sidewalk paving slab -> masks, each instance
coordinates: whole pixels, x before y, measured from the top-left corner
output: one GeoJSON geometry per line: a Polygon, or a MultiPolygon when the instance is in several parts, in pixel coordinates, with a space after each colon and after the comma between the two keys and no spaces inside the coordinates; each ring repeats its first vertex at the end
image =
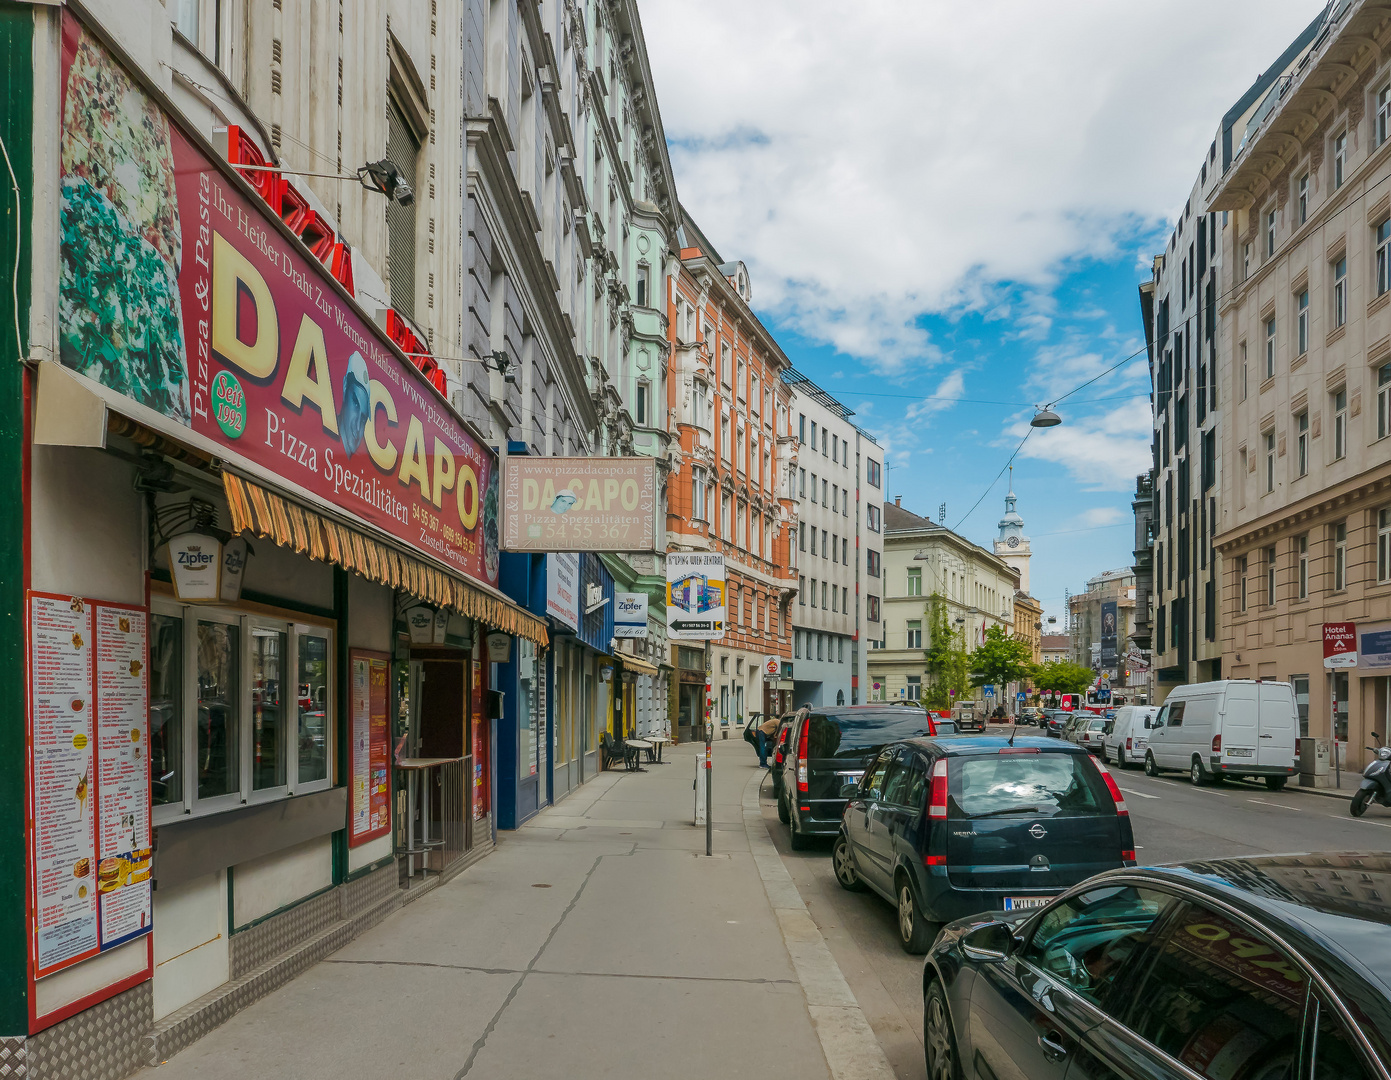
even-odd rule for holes
{"type": "Polygon", "coordinates": [[[742,743],[714,749],[714,858],[704,857],[705,830],[692,826],[696,747],[669,747],[668,764],[639,773],[605,773],[516,832],[502,833],[495,852],[384,921],[276,992],[247,1008],[159,1069],[159,1080],[230,1080],[250,1076],[307,1080],[376,1075],[425,1080],[620,1077],[707,1080],[712,1076],[795,1076],[800,1080],[881,1080],[893,1074],[768,836],[758,809],[759,771],[742,743]]]}

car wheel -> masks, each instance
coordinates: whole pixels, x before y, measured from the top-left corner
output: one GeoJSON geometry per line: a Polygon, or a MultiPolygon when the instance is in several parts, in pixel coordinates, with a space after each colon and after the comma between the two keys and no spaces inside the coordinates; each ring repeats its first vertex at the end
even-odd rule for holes
{"type": "Polygon", "coordinates": [[[929,926],[919,909],[910,882],[906,876],[900,876],[897,887],[898,909],[898,919],[901,945],[906,952],[913,955],[920,955],[926,953],[932,941],[929,926]]]}
{"type": "Polygon", "coordinates": [[[1277,792],[1283,790],[1286,785],[1287,777],[1283,776],[1269,776],[1265,778],[1265,782],[1268,789],[1273,792],[1277,792]]]}
{"type": "Polygon", "coordinates": [[[957,1062],[956,1046],[944,992],[940,980],[934,979],[928,987],[924,997],[924,1041],[926,1073],[929,1080],[956,1080],[961,1075],[957,1062]]]}
{"type": "Polygon", "coordinates": [[[1371,791],[1368,789],[1358,791],[1352,800],[1349,808],[1351,816],[1358,818],[1362,817],[1366,810],[1371,800],[1371,791]]]}
{"type": "Polygon", "coordinates": [[[789,824],[791,819],[790,810],[785,797],[780,797],[777,804],[779,820],[784,824],[789,824]]]}
{"type": "Polygon", "coordinates": [[[1147,752],[1144,764],[1144,770],[1146,775],[1153,778],[1159,776],[1159,769],[1154,759],[1152,752],[1147,752]]]}
{"type": "Polygon", "coordinates": [[[864,887],[855,869],[853,855],[848,838],[843,832],[837,838],[832,850],[833,867],[837,882],[844,889],[854,892],[863,891],[864,887]]]}
{"type": "Polygon", "coordinates": [[[1118,747],[1116,757],[1116,763],[1119,769],[1126,769],[1128,766],[1123,749],[1119,748],[1118,747]]]}
{"type": "Polygon", "coordinates": [[[801,832],[795,819],[789,821],[790,831],[790,846],[792,850],[797,851],[807,850],[810,846],[810,840],[801,832]]]}
{"type": "Polygon", "coordinates": [[[1207,780],[1206,776],[1203,772],[1200,761],[1195,757],[1191,763],[1190,772],[1190,777],[1191,783],[1195,786],[1202,786],[1206,784],[1207,780]]]}

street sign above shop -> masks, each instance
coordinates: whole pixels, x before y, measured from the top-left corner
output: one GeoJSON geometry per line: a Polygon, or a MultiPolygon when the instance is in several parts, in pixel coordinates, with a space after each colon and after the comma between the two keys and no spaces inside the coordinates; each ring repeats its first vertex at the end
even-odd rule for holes
{"type": "Polygon", "coordinates": [[[726,616],[725,560],[723,554],[687,553],[670,552],[666,557],[668,638],[672,640],[718,640],[724,637],[726,616]]]}
{"type": "Polygon", "coordinates": [[[175,121],[101,43],[65,11],[62,42],[64,121],[59,156],[61,257],[59,297],[59,356],[64,366],[138,406],[136,419],[163,434],[215,452],[227,465],[280,479],[296,491],[376,529],[463,576],[495,586],[499,577],[498,482],[493,453],[288,227],[229,167],[175,121]]]}
{"type": "Polygon", "coordinates": [[[765,657],[763,664],[763,673],[766,679],[777,679],[781,674],[781,663],[780,658],[774,655],[769,655],[765,657]]]}
{"type": "Polygon", "coordinates": [[[658,484],[655,459],[644,457],[602,458],[564,458],[517,455],[505,458],[502,499],[502,543],[504,550],[533,552],[584,551],[619,553],[656,551],[657,539],[658,484]]]}
{"type": "Polygon", "coordinates": [[[640,639],[648,637],[648,596],[644,593],[620,592],[615,594],[615,637],[640,639]]]}

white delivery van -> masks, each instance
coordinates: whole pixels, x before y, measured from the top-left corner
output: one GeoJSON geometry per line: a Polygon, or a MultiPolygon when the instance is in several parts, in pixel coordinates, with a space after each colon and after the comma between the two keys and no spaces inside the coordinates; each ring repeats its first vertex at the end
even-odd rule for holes
{"type": "Polygon", "coordinates": [[[1144,761],[1146,773],[1152,776],[1167,768],[1186,771],[1195,785],[1231,777],[1263,777],[1271,790],[1280,790],[1297,770],[1296,750],[1298,717],[1292,686],[1288,683],[1228,680],[1179,686],[1170,695],[1151,724],[1144,761]]]}
{"type": "Polygon", "coordinates": [[[1160,706],[1134,706],[1129,705],[1118,708],[1111,732],[1106,735],[1103,750],[1103,759],[1109,763],[1114,762],[1122,768],[1143,763],[1148,743],[1150,726],[1160,711],[1160,706]]]}

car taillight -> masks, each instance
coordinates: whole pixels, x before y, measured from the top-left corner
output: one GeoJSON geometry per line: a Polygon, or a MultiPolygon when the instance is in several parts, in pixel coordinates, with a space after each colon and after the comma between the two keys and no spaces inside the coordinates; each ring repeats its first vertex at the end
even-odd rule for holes
{"type": "Polygon", "coordinates": [[[1123,862],[1134,865],[1137,862],[1135,850],[1131,849],[1123,849],[1121,853],[1123,862]]]}
{"type": "Polygon", "coordinates": [[[1123,796],[1109,770],[1097,760],[1088,756],[1100,773],[1115,804],[1116,811],[1119,816],[1128,816],[1128,810],[1123,796]]]}
{"type": "Polygon", "coordinates": [[[1132,739],[1128,736],[1125,742],[1126,750],[1132,750],[1132,739]]]}
{"type": "Polygon", "coordinates": [[[929,811],[929,818],[945,818],[947,814],[947,763],[945,759],[939,759],[934,766],[931,781],[929,811]]]}
{"type": "Polygon", "coordinates": [[[1004,747],[997,752],[1001,755],[1034,754],[1040,753],[1039,748],[1012,747],[1004,747]]]}
{"type": "Polygon", "coordinates": [[[809,791],[808,782],[808,765],[807,767],[809,728],[810,717],[805,717],[799,737],[797,774],[798,792],[805,793],[809,791]]]}
{"type": "Polygon", "coordinates": [[[1220,734],[1218,734],[1213,737],[1211,745],[1211,750],[1213,754],[1221,754],[1222,738],[1220,734]]]}
{"type": "Polygon", "coordinates": [[[946,855],[924,855],[924,865],[929,866],[944,866],[946,863],[946,855]]]}

